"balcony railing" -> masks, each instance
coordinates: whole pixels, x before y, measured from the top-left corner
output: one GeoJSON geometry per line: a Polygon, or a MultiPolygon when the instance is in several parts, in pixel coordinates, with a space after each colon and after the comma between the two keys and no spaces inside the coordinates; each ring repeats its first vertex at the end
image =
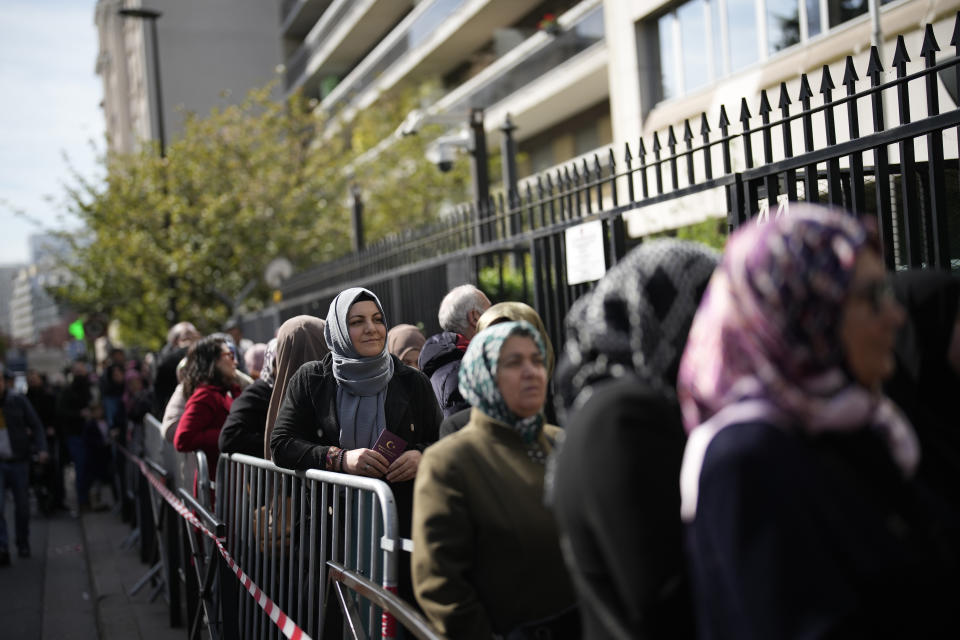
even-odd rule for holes
{"type": "Polygon", "coordinates": [[[440,24],[469,2],[466,0],[434,0],[431,5],[420,13],[408,23],[399,27],[405,31],[393,42],[374,50],[366,60],[338,86],[322,104],[323,108],[331,114],[338,112],[373,84],[388,68],[402,60],[406,55],[428,39],[440,24]]]}
{"type": "Polygon", "coordinates": [[[496,61],[486,71],[466,82],[448,95],[454,99],[448,104],[444,104],[442,110],[453,113],[466,112],[473,108],[488,108],[519,90],[604,39],[604,15],[602,4],[589,11],[544,44],[523,57],[513,58],[500,70],[496,61]],[[454,98],[457,93],[463,93],[467,94],[454,98]],[[467,89],[475,84],[475,88],[467,89]]]}
{"type": "Polygon", "coordinates": [[[292,88],[298,84],[306,69],[307,64],[315,52],[322,47],[329,36],[350,16],[363,9],[364,3],[353,0],[337,0],[325,13],[317,25],[308,35],[305,41],[290,58],[286,64],[285,81],[287,88],[292,88]]]}

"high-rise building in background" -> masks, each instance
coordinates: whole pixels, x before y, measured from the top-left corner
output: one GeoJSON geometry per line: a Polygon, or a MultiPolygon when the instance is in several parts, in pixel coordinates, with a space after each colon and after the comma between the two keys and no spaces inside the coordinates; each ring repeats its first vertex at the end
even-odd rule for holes
{"type": "Polygon", "coordinates": [[[10,327],[10,335],[16,345],[26,347],[36,345],[44,341],[46,331],[66,324],[61,309],[46,289],[65,283],[66,274],[55,267],[54,257],[66,250],[65,244],[54,236],[47,234],[38,234],[30,237],[29,242],[31,249],[30,264],[19,267],[12,281],[8,315],[10,327]]]}
{"type": "Polygon", "coordinates": [[[12,264],[0,266],[0,334],[9,338],[12,334],[11,305],[13,296],[14,286],[16,278],[23,266],[20,264],[12,264]]]}
{"type": "Polygon", "coordinates": [[[104,89],[103,105],[110,150],[132,152],[142,140],[158,138],[162,116],[167,143],[176,138],[183,123],[183,110],[204,115],[214,107],[239,103],[251,89],[264,86],[275,79],[280,55],[275,2],[263,0],[169,0],[97,0],[94,19],[99,33],[99,50],[95,70],[102,78],[104,89]],[[148,8],[162,13],[156,22],[157,43],[155,49],[149,19],[120,16],[120,8],[148,8]],[[154,72],[159,61],[162,104],[158,110],[154,72]],[[159,60],[153,60],[153,51],[159,51],[159,60]]]}

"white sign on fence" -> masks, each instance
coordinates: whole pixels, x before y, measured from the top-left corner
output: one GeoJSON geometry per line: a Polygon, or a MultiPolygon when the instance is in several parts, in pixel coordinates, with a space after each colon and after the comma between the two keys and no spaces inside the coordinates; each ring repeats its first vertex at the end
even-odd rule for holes
{"type": "Polygon", "coordinates": [[[599,280],[606,272],[604,253],[604,235],[601,221],[595,220],[567,229],[565,233],[567,277],[567,284],[572,285],[599,280]]]}

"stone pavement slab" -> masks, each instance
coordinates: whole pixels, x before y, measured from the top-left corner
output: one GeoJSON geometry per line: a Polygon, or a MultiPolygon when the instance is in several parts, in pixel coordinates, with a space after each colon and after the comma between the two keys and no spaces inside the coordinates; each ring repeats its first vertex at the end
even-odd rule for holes
{"type": "MultiPolygon", "coordinates": [[[[140,562],[138,548],[120,549],[132,528],[111,511],[75,513],[58,511],[48,516],[39,514],[34,500],[31,517],[32,558],[19,559],[14,551],[10,566],[0,568],[0,638],[8,640],[181,640],[187,634],[184,628],[169,628],[166,603],[161,595],[150,603],[152,586],[148,584],[132,596],[128,593],[149,568],[140,562]]],[[[14,529],[12,496],[8,495],[5,508],[8,530],[14,529]]]]}
{"type": "Polygon", "coordinates": [[[130,595],[130,591],[150,567],[140,562],[138,548],[120,549],[121,545],[130,532],[130,526],[123,523],[118,515],[107,511],[85,513],[82,518],[90,566],[90,577],[101,639],[181,640],[186,634],[186,629],[169,628],[166,602],[161,594],[151,603],[150,598],[153,588],[149,582],[134,595],[130,595]]]}

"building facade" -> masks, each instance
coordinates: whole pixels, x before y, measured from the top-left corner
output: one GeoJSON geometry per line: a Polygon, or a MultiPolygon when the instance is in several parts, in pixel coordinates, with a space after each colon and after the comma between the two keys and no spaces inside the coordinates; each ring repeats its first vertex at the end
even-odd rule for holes
{"type": "Polygon", "coordinates": [[[64,282],[65,275],[54,267],[54,256],[67,249],[65,245],[55,237],[44,234],[30,236],[31,260],[30,264],[20,267],[13,276],[9,302],[9,311],[10,335],[15,345],[22,347],[31,347],[44,341],[44,337],[51,329],[64,324],[64,318],[60,308],[47,292],[47,288],[57,286],[64,282]]]}
{"type": "Polygon", "coordinates": [[[147,0],[97,0],[94,19],[99,35],[99,50],[95,70],[102,80],[104,89],[103,105],[109,146],[112,151],[130,153],[145,139],[159,139],[162,117],[166,141],[174,140],[183,126],[184,110],[199,114],[207,114],[212,108],[240,102],[249,90],[264,86],[276,79],[276,67],[280,61],[275,4],[261,0],[147,0]],[[122,16],[118,13],[121,8],[148,8],[163,14],[156,20],[157,43],[155,49],[149,20],[122,16]],[[158,100],[155,71],[158,65],[160,69],[160,93],[163,100],[158,100]],[[153,50],[159,53],[158,60],[153,60],[153,50]]]}
{"type": "MultiPolygon", "coordinates": [[[[281,28],[284,50],[284,87],[288,94],[297,89],[318,100],[320,109],[345,120],[399,83],[438,79],[441,89],[426,109],[432,115],[467,120],[470,108],[483,108],[490,149],[497,147],[500,128],[508,112],[517,127],[515,135],[527,160],[520,173],[531,174],[616,143],[632,142],[706,113],[712,122],[718,117],[721,104],[738,110],[742,96],[754,103],[761,90],[778,91],[783,82],[796,94],[802,73],[818,74],[825,64],[834,67],[835,78],[842,77],[845,56],[854,55],[859,68],[865,68],[870,45],[878,42],[891,79],[896,34],[906,34],[909,51],[917,51],[927,23],[933,24],[942,48],[949,46],[958,0],[682,0],[585,0],[579,1],[491,0],[284,0],[281,4],[281,28]]],[[[942,105],[955,105],[957,100],[944,90],[942,105]]]]}

